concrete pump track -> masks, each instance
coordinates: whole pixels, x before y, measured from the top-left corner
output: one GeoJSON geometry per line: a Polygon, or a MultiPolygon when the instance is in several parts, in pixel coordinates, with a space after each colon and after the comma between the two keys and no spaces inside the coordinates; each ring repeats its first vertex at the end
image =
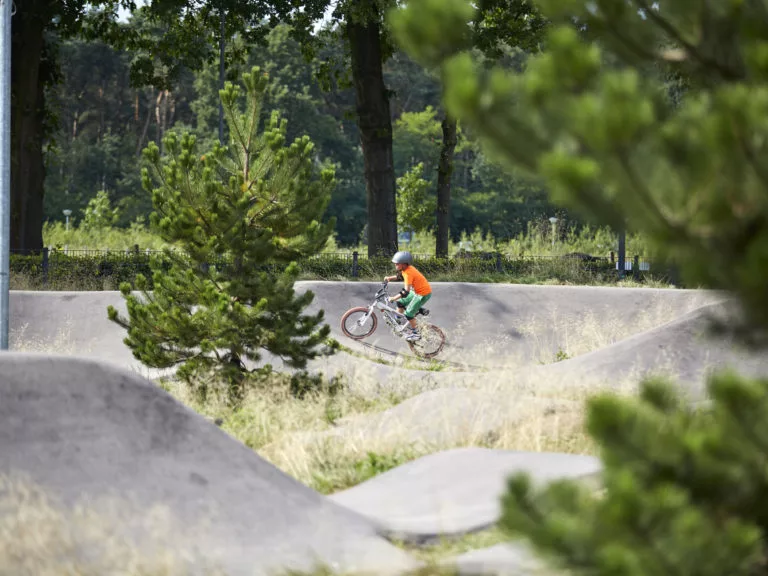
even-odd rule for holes
{"type": "MultiPolygon", "coordinates": [[[[81,501],[100,502],[114,496],[131,503],[120,514],[119,531],[139,547],[165,546],[189,561],[189,573],[200,573],[209,562],[230,574],[276,574],[285,569],[309,570],[321,562],[340,572],[402,573],[421,565],[414,555],[391,543],[394,538],[416,543],[465,534],[493,525],[500,515],[499,500],[509,474],[526,470],[537,483],[566,477],[599,483],[600,461],[589,456],[470,448],[445,449],[395,468],[350,489],[326,497],[296,481],[206,419],[181,404],[150,380],[160,374],[141,366],[123,342],[124,330],[106,318],[110,303],[125,313],[124,301],[118,292],[11,292],[11,352],[0,354],[0,474],[33,482],[67,507],[81,501]],[[156,504],[167,508],[171,525],[160,544],[141,524],[144,512],[156,504]]],[[[494,434],[503,423],[537,411],[557,411],[573,402],[559,397],[580,387],[632,385],[645,375],[658,372],[671,375],[695,402],[703,398],[703,383],[710,370],[731,366],[749,375],[768,375],[768,360],[705,334],[709,317],[735,313],[725,294],[690,290],[435,283],[427,321],[440,327],[448,338],[444,349],[434,363],[415,359],[406,343],[392,335],[380,316],[377,331],[363,343],[348,339],[340,330],[340,317],[351,307],[371,304],[377,283],[300,282],[296,291],[310,290],[316,295],[309,311],[323,310],[335,338],[346,347],[340,353],[312,361],[309,369],[331,376],[341,374],[347,384],[373,395],[401,386],[413,386],[407,400],[384,412],[344,422],[328,435],[384,435],[396,425],[414,440],[447,444],[471,421],[486,434],[494,434]]],[[[537,568],[537,560],[520,544],[503,544],[448,559],[463,574],[529,574],[537,568]]],[[[264,357],[278,369],[279,358],[264,357]]],[[[8,491],[10,484],[0,484],[0,494],[8,491]]]]}

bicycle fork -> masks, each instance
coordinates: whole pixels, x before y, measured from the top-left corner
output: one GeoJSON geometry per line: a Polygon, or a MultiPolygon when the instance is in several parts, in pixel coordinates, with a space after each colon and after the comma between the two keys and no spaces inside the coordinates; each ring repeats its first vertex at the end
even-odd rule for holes
{"type": "Polygon", "coordinates": [[[357,321],[357,325],[360,327],[364,326],[365,324],[369,319],[373,312],[374,306],[376,305],[372,305],[368,307],[368,311],[367,312],[362,318],[357,321]]]}

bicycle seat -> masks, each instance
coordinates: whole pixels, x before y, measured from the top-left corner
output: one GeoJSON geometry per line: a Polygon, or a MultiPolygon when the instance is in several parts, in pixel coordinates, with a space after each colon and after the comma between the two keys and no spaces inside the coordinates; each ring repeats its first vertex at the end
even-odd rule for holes
{"type": "Polygon", "coordinates": [[[422,314],[420,315],[428,316],[430,312],[429,310],[422,307],[418,310],[417,315],[422,314]]]}

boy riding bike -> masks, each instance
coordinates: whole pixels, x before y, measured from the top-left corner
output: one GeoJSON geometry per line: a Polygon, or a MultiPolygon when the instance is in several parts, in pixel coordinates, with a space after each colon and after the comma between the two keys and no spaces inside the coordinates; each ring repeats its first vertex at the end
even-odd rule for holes
{"type": "Polygon", "coordinates": [[[415,317],[420,308],[431,298],[432,293],[430,284],[424,276],[412,265],[413,261],[412,255],[406,251],[398,251],[391,260],[395,265],[398,274],[394,276],[386,276],[384,281],[400,280],[404,281],[404,289],[398,294],[389,298],[390,302],[398,301],[398,311],[406,316],[408,323],[404,327],[407,341],[415,341],[421,338],[417,328],[415,317]]]}

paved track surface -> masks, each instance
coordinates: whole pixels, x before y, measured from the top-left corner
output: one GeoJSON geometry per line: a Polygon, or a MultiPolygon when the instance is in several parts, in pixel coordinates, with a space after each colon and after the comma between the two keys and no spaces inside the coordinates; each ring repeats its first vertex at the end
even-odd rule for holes
{"type": "Polygon", "coordinates": [[[525,473],[537,484],[568,478],[584,480],[594,479],[601,470],[600,460],[589,456],[467,448],[439,452],[402,465],[347,490],[332,495],[330,499],[370,518],[393,538],[418,543],[434,541],[444,536],[457,536],[490,527],[497,522],[501,514],[500,500],[506,490],[507,478],[512,474],[525,473]]]}
{"type": "MultiPolygon", "coordinates": [[[[428,303],[432,313],[427,320],[443,327],[448,341],[441,358],[456,364],[464,363],[475,369],[502,370],[549,363],[562,351],[574,356],[613,344],[633,335],[652,329],[706,305],[724,299],[720,295],[703,291],[615,288],[508,285],[456,283],[434,283],[434,298],[428,303]]],[[[16,350],[50,352],[98,358],[152,377],[158,372],[139,365],[123,342],[125,331],[107,319],[106,308],[111,304],[124,314],[125,305],[119,292],[11,292],[11,347],[16,350]]],[[[406,343],[392,335],[383,321],[366,343],[379,347],[390,354],[379,355],[343,335],[340,328],[340,318],[349,307],[367,304],[379,285],[375,283],[299,282],[296,291],[312,290],[316,296],[310,311],[322,309],[335,337],[358,353],[385,360],[396,367],[411,352],[406,343]]],[[[311,367],[318,369],[346,371],[361,361],[344,353],[319,361],[311,367]]],[[[385,366],[376,369],[378,378],[385,378],[392,370],[385,366]]],[[[280,359],[269,358],[278,367],[280,359]]]]}
{"type": "Polygon", "coordinates": [[[374,526],[360,515],[334,503],[292,479],[202,417],[177,402],[153,383],[110,365],[78,359],[7,353],[0,356],[0,473],[23,474],[70,506],[82,498],[90,500],[112,496],[131,499],[137,516],[124,518],[124,529],[131,535],[141,517],[155,504],[169,507],[176,521],[174,546],[187,547],[221,563],[230,574],[261,574],[278,567],[309,569],[317,559],[342,570],[401,569],[415,565],[410,557],[377,535],[374,526]]]}
{"type": "Polygon", "coordinates": [[[547,576],[553,572],[546,564],[536,557],[529,547],[519,542],[512,542],[499,544],[486,548],[467,552],[443,563],[447,568],[454,570],[458,576],[486,576],[490,574],[497,576],[547,576]]]}
{"type": "MultiPolygon", "coordinates": [[[[710,292],[668,289],[649,289],[457,283],[433,283],[433,296],[426,306],[432,313],[425,320],[439,326],[445,331],[448,341],[443,357],[451,361],[489,368],[501,368],[529,364],[552,358],[561,349],[582,350],[596,340],[607,345],[631,335],[652,328],[705,304],[722,300],[722,296],[710,292]]],[[[354,306],[368,305],[379,286],[375,283],[302,282],[297,285],[299,290],[310,289],[316,296],[312,310],[323,309],[334,334],[350,347],[355,343],[342,335],[339,320],[345,311],[354,306]]],[[[366,342],[397,352],[410,353],[407,344],[393,336],[381,320],[378,329],[366,342]]],[[[391,284],[389,293],[395,293],[398,285],[391,284]]]]}
{"type": "MultiPolygon", "coordinates": [[[[404,466],[328,499],[288,477],[200,416],[185,408],[143,376],[158,374],[139,365],[123,342],[124,330],[107,320],[107,305],[126,311],[120,293],[12,292],[11,297],[11,348],[42,354],[3,353],[0,362],[0,473],[26,474],[66,504],[112,495],[132,499],[139,513],[157,502],[168,507],[179,528],[169,532],[178,547],[188,548],[224,565],[229,574],[262,573],[275,566],[305,569],[316,559],[342,570],[374,568],[379,574],[413,567],[416,561],[383,538],[396,532],[416,541],[442,534],[454,534],[491,523],[499,512],[494,502],[506,473],[523,469],[544,480],[594,471],[594,462],[561,455],[533,455],[477,450],[442,452],[404,466]]],[[[312,362],[311,370],[348,375],[349,384],[370,395],[407,391],[412,398],[378,415],[342,421],[328,436],[340,437],[401,435],[404,439],[449,446],[471,434],[485,435],[525,419],[572,409],[573,397],[566,388],[614,381],[660,368],[669,370],[680,383],[699,394],[707,369],[731,365],[751,374],[768,374],[768,362],[762,355],[741,353],[728,343],[704,338],[707,314],[724,312],[723,295],[701,291],[435,283],[428,320],[444,329],[449,339],[444,358],[470,367],[464,371],[416,371],[406,343],[393,337],[382,322],[370,342],[386,351],[391,365],[365,360],[372,351],[342,336],[338,320],[349,307],[368,304],[377,287],[375,283],[301,282],[296,289],[317,294],[311,310],[323,309],[335,336],[354,351],[312,362]],[[571,358],[555,362],[564,352],[571,358]]],[[[515,547],[497,547],[460,558],[461,573],[473,573],[478,566],[498,566],[501,573],[514,573],[527,558],[515,547]]],[[[141,541],[143,535],[129,514],[123,523],[126,532],[141,541]]]]}

